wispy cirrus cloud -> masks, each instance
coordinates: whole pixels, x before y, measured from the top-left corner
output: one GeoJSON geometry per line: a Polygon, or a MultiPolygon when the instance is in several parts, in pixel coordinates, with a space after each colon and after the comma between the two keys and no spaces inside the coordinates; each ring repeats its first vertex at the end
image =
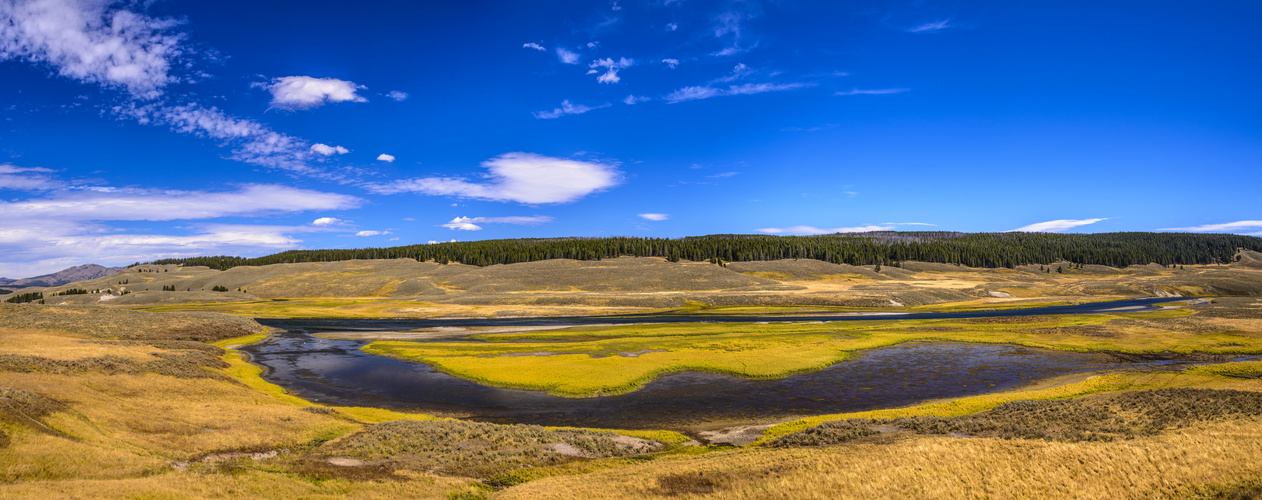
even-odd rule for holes
{"type": "Polygon", "coordinates": [[[350,102],[367,102],[367,99],[357,94],[358,90],[367,88],[353,82],[331,78],[318,78],[307,76],[287,76],[273,79],[270,83],[253,84],[254,86],[266,89],[274,96],[270,104],[275,108],[290,110],[299,110],[310,109],[331,103],[350,102]]]}
{"type": "Polygon", "coordinates": [[[642,213],[636,215],[643,219],[651,221],[664,221],[669,219],[669,215],[662,213],[642,213]]]}
{"type": "Polygon", "coordinates": [[[886,224],[888,225],[870,225],[851,227],[825,228],[821,228],[813,226],[804,225],[785,227],[778,227],[760,228],[756,231],[771,234],[817,235],[843,233],[856,233],[876,231],[891,231],[895,229],[894,225],[886,224]]]}
{"type": "Polygon", "coordinates": [[[483,229],[479,224],[503,224],[526,225],[535,225],[553,222],[555,219],[549,216],[507,216],[503,217],[456,217],[447,223],[439,225],[439,227],[445,227],[452,230],[475,231],[483,229]]]}
{"type": "Polygon", "coordinates": [[[1164,228],[1159,230],[1166,231],[1208,232],[1217,233],[1244,233],[1255,234],[1262,231],[1262,220],[1244,220],[1234,222],[1202,225],[1186,227],[1164,228]]]}
{"type": "Polygon", "coordinates": [[[586,112],[611,106],[609,103],[596,106],[588,106],[580,104],[574,104],[567,100],[563,100],[561,106],[550,111],[542,111],[532,113],[535,118],[540,119],[555,119],[567,115],[574,115],[586,113],[586,112]]]}
{"type": "Polygon", "coordinates": [[[522,44],[522,48],[528,48],[533,49],[539,51],[546,51],[547,49],[541,45],[533,42],[532,42],[522,44]]]}
{"type": "Polygon", "coordinates": [[[1107,218],[1094,218],[1077,220],[1065,219],[1048,221],[1036,223],[1007,231],[1008,232],[1059,232],[1078,227],[1093,224],[1102,221],[1107,220],[1107,218]]]}
{"type": "Polygon", "coordinates": [[[675,103],[693,100],[697,100],[723,96],[750,95],[771,92],[777,92],[801,89],[816,86],[814,82],[797,82],[793,83],[750,83],[739,85],[734,85],[723,88],[708,86],[693,86],[681,88],[662,98],[669,103],[675,103]]]}
{"type": "Polygon", "coordinates": [[[62,187],[65,183],[49,175],[53,170],[40,167],[21,167],[4,162],[0,167],[0,190],[35,191],[44,191],[62,187]]]}
{"type": "Polygon", "coordinates": [[[885,95],[903,93],[909,91],[909,89],[903,88],[868,89],[856,89],[858,88],[847,91],[839,91],[834,93],[834,95],[839,96],[866,95],[885,95]]]}
{"type": "Polygon", "coordinates": [[[619,184],[622,180],[622,174],[615,163],[609,163],[558,158],[523,152],[505,154],[483,162],[482,166],[488,170],[482,183],[458,177],[427,177],[364,185],[370,191],[380,194],[412,193],[530,204],[568,203],[619,184]]]}
{"type": "Polygon", "coordinates": [[[939,20],[925,23],[906,29],[907,32],[912,33],[933,33],[953,27],[949,18],[945,20],[939,20]]]}

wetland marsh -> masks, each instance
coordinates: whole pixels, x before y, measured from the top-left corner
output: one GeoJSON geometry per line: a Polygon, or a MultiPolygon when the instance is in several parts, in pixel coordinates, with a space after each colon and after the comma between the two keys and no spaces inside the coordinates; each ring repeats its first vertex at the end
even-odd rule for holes
{"type": "MultiPolygon", "coordinates": [[[[264,377],[304,398],[329,404],[383,407],[449,415],[492,422],[608,428],[696,430],[715,426],[774,422],[814,415],[900,407],[935,399],[964,397],[1019,388],[1037,381],[1069,374],[1183,369],[1192,361],[1174,355],[1138,357],[1095,349],[1059,350],[979,338],[995,325],[1033,330],[1052,328],[1086,329],[1118,318],[1098,314],[1104,311],[1133,311],[1162,300],[1149,300],[1075,306],[1089,316],[1046,316],[1039,313],[1064,312],[1064,308],[931,314],[925,319],[894,321],[847,315],[854,322],[745,324],[735,334],[748,343],[751,329],[761,337],[759,346],[740,345],[748,357],[766,359],[784,343],[794,352],[787,364],[756,372],[723,338],[734,325],[696,322],[608,327],[562,328],[566,322],[585,325],[591,318],[528,320],[375,321],[263,321],[280,330],[267,341],[243,348],[252,362],[265,368],[264,377]],[[634,362],[655,356],[674,361],[686,357],[718,363],[728,357],[735,369],[708,369],[687,364],[649,370],[650,377],[638,377],[631,390],[568,393],[501,380],[480,380],[446,368],[465,361],[506,376],[522,370],[504,369],[503,364],[542,364],[551,382],[589,383],[594,379],[635,376],[634,362]],[[794,342],[804,342],[825,353],[823,366],[800,368],[793,361],[819,362],[794,342]],[[427,357],[385,356],[409,349],[426,350],[427,357]],[[415,340],[371,342],[373,338],[409,337],[415,340]]],[[[1171,314],[1178,311],[1157,311],[1139,314],[1171,314]]],[[[648,359],[645,366],[654,367],[661,362],[648,359]]]]}

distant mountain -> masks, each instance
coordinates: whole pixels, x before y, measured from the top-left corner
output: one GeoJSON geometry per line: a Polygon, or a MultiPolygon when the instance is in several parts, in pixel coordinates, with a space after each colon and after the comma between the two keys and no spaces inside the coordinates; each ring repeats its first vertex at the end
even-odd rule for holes
{"type": "Polygon", "coordinates": [[[13,280],[5,278],[0,278],[0,286],[12,289],[28,287],[47,287],[63,285],[69,283],[103,277],[122,271],[125,267],[106,267],[95,264],[87,264],[71,267],[55,273],[33,277],[13,280]]]}

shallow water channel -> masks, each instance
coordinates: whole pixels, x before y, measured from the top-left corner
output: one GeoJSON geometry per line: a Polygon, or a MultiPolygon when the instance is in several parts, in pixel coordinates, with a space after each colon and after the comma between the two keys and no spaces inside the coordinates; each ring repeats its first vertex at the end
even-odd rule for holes
{"type": "Polygon", "coordinates": [[[698,373],[679,373],[662,376],[637,391],[624,395],[577,399],[553,396],[540,392],[494,388],[443,374],[425,364],[371,355],[358,349],[368,342],[315,337],[306,330],[347,331],[358,329],[344,320],[319,325],[318,320],[264,320],[264,324],[285,329],[264,342],[243,348],[252,362],[265,367],[264,377],[301,397],[326,404],[383,407],[451,415],[485,421],[631,429],[654,428],[690,430],[721,425],[773,421],[802,416],[904,406],[931,399],[963,397],[1015,388],[1038,380],[1066,374],[1124,369],[1134,371],[1175,369],[1188,364],[1171,361],[1126,362],[1108,353],[1065,352],[1002,344],[978,344],[954,342],[914,342],[859,352],[858,356],[824,369],[773,380],[751,380],[734,376],[698,373]]]}

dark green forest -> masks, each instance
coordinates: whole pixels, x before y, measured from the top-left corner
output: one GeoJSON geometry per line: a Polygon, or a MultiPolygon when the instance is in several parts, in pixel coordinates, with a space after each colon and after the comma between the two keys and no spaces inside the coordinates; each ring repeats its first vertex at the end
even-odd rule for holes
{"type": "Polygon", "coordinates": [[[1149,264],[1176,265],[1229,263],[1240,248],[1262,252],[1262,238],[1227,234],[1149,233],[1140,232],[1083,234],[1021,233],[876,232],[811,236],[715,235],[671,239],[623,237],[593,238],[508,239],[414,245],[383,248],[307,250],[295,250],[254,258],[219,256],[159,260],[151,263],[205,266],[221,270],[239,266],[257,266],[281,263],[324,262],[358,259],[411,259],[482,266],[556,259],[596,260],[621,256],[662,257],[672,260],[740,262],[786,259],[810,259],[855,265],[896,265],[905,260],[994,268],[1062,261],[1118,267],[1149,264]]]}

